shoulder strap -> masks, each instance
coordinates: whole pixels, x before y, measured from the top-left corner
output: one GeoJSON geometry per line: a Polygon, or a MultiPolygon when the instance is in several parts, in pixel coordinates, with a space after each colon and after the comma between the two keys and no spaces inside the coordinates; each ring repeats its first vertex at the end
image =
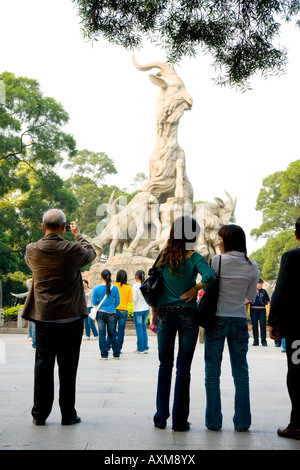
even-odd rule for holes
{"type": "Polygon", "coordinates": [[[220,276],[221,264],[221,256],[220,254],[219,261],[219,265],[218,276],[220,276]]]}
{"type": "Polygon", "coordinates": [[[158,262],[161,255],[164,250],[161,250],[161,251],[157,257],[153,265],[153,267],[155,267],[157,263],[158,262]]]}
{"type": "Polygon", "coordinates": [[[107,297],[107,295],[105,295],[99,304],[98,303],[97,310],[99,310],[99,309],[107,297]]]}
{"type": "MultiPolygon", "coordinates": [[[[219,257],[219,265],[218,274],[218,278],[220,276],[221,264],[221,254],[219,257]]],[[[209,263],[210,268],[211,266],[212,258],[209,263]]]]}

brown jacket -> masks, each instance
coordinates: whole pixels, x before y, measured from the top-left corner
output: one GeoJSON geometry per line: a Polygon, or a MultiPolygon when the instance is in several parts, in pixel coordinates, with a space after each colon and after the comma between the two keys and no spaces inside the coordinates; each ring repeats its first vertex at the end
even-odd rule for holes
{"type": "Polygon", "coordinates": [[[73,318],[77,316],[87,317],[87,310],[85,296],[80,269],[90,263],[95,259],[96,254],[92,246],[83,236],[79,235],[76,238],[77,243],[71,242],[64,239],[58,234],[52,233],[46,235],[41,239],[35,243],[31,243],[26,247],[25,260],[32,272],[33,281],[23,309],[22,317],[34,321],[53,321],[73,318]]]}

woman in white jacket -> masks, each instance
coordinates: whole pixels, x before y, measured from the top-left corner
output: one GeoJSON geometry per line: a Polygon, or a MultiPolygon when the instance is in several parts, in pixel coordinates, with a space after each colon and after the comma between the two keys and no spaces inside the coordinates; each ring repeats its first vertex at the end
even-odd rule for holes
{"type": "Polygon", "coordinates": [[[212,327],[205,330],[205,382],[207,402],[205,424],[209,429],[217,430],[222,427],[221,397],[220,388],[221,363],[225,339],[227,340],[235,389],[235,411],[233,419],[235,431],[247,431],[251,424],[251,419],[249,389],[249,377],[247,359],[249,333],[248,335],[247,313],[245,303],[253,301],[255,298],[259,273],[256,263],[247,257],[246,242],[245,234],[242,228],[233,224],[229,224],[220,228],[218,233],[219,239],[219,248],[222,255],[216,255],[212,260],[211,266],[214,272],[218,273],[219,263],[221,258],[220,287],[215,321],[212,327]]]}
{"type": "Polygon", "coordinates": [[[147,324],[149,313],[149,307],[144,298],[140,290],[141,284],[145,278],[145,274],[143,270],[138,270],[135,275],[136,284],[133,284],[132,289],[134,306],[133,309],[134,322],[136,330],[137,340],[137,348],[136,353],[142,353],[147,354],[149,349],[148,345],[147,324]]]}

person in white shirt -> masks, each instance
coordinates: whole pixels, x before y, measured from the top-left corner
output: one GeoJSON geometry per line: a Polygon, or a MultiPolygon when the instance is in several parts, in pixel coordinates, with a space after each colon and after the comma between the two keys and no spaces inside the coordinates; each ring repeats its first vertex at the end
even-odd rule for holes
{"type": "Polygon", "coordinates": [[[137,340],[137,348],[136,353],[142,353],[147,354],[149,349],[148,342],[147,328],[147,324],[149,313],[149,306],[146,302],[140,290],[141,284],[145,279],[145,274],[143,270],[138,270],[135,275],[136,284],[133,284],[132,289],[134,306],[133,309],[134,322],[136,330],[137,340]]]}
{"type": "Polygon", "coordinates": [[[246,241],[245,233],[242,228],[234,224],[230,224],[220,228],[218,233],[219,239],[218,243],[221,255],[216,255],[212,260],[211,266],[214,272],[217,273],[221,256],[220,286],[215,322],[210,328],[205,330],[205,384],[207,401],[205,421],[206,427],[212,430],[219,430],[222,426],[221,398],[220,387],[221,364],[225,338],[227,339],[235,388],[235,411],[233,419],[235,431],[245,431],[249,429],[251,422],[248,362],[247,364],[248,339],[249,335],[248,331],[247,314],[245,304],[254,300],[255,298],[259,274],[256,262],[247,258],[246,241]]]}
{"type": "MultiPolygon", "coordinates": [[[[98,332],[96,327],[92,319],[88,316],[88,317],[84,318],[85,332],[86,334],[85,339],[90,340],[90,331],[92,330],[93,333],[93,337],[96,338],[98,337],[98,332]]],[[[92,295],[93,291],[89,288],[89,284],[87,280],[83,279],[83,283],[85,294],[86,301],[87,305],[88,313],[90,313],[93,306],[92,303],[92,295]]]]}

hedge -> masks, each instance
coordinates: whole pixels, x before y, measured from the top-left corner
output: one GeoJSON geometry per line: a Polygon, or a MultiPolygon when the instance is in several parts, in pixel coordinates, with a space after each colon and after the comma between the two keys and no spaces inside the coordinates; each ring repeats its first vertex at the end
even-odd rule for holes
{"type": "Polygon", "coordinates": [[[17,321],[18,315],[18,311],[21,307],[22,309],[24,305],[17,305],[19,306],[12,307],[4,310],[4,322],[13,321],[17,321]]]}

